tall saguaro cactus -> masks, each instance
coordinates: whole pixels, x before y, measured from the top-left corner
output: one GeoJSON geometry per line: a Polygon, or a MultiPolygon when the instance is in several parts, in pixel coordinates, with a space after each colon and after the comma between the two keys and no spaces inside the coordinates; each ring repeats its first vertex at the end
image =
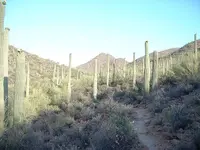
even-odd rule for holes
{"type": "Polygon", "coordinates": [[[93,97],[95,101],[97,98],[97,59],[95,59],[95,67],[94,65],[95,69],[94,67],[94,73],[93,86],[93,97]]]}
{"type": "Polygon", "coordinates": [[[143,57],[142,62],[142,72],[143,76],[144,74],[145,70],[144,72],[145,68],[145,59],[143,57]]]}
{"type": "Polygon", "coordinates": [[[57,73],[56,71],[57,76],[56,80],[56,84],[59,85],[60,77],[60,70],[58,69],[60,69],[58,65],[57,67],[57,73]]]}
{"type": "Polygon", "coordinates": [[[17,53],[16,64],[16,72],[15,83],[15,87],[14,104],[14,124],[20,123],[23,119],[23,111],[24,95],[25,83],[26,79],[25,66],[25,55],[23,51],[19,50],[17,53]]]}
{"type": "Polygon", "coordinates": [[[144,77],[144,90],[145,94],[149,94],[150,88],[150,65],[149,56],[148,45],[148,41],[145,41],[145,62],[144,77]]]}
{"type": "Polygon", "coordinates": [[[162,58],[162,75],[165,75],[165,67],[166,69],[165,65],[166,67],[165,63],[164,58],[162,58]]]}
{"type": "Polygon", "coordinates": [[[29,88],[30,84],[29,85],[30,81],[30,73],[29,62],[27,62],[27,67],[26,80],[26,98],[30,97],[29,96],[29,90],[30,86],[29,88]]]}
{"type": "Polygon", "coordinates": [[[170,69],[174,68],[173,67],[173,59],[171,55],[170,56],[169,60],[170,58],[169,62],[170,60],[170,69]]]}
{"type": "Polygon", "coordinates": [[[166,64],[166,73],[168,73],[169,69],[169,60],[166,56],[165,60],[166,64]]]}
{"type": "Polygon", "coordinates": [[[71,63],[72,59],[72,55],[70,52],[69,57],[69,62],[68,75],[68,86],[67,99],[67,103],[69,103],[71,99],[71,67],[72,61],[71,63]]]}
{"type": "Polygon", "coordinates": [[[135,53],[133,53],[133,89],[135,89],[136,79],[136,64],[135,57],[135,53]]]}
{"type": "Polygon", "coordinates": [[[116,79],[116,58],[113,63],[113,74],[112,79],[113,85],[116,79]]]}
{"type": "Polygon", "coordinates": [[[196,54],[198,53],[197,50],[197,34],[194,34],[194,47],[195,59],[195,63],[196,63],[198,55],[196,54]]]}
{"type": "Polygon", "coordinates": [[[126,59],[124,58],[123,73],[123,76],[125,79],[126,75],[126,59]]]}
{"type": "Polygon", "coordinates": [[[152,79],[153,77],[152,82],[152,89],[153,89],[157,88],[158,80],[158,52],[156,51],[154,51],[153,56],[153,75],[152,79]]]}
{"type": "Polygon", "coordinates": [[[53,77],[53,82],[57,81],[56,80],[56,64],[54,64],[53,77]]]}
{"type": "Polygon", "coordinates": [[[3,43],[4,27],[5,10],[6,1],[5,3],[5,1],[1,2],[0,0],[0,133],[2,133],[4,129],[4,118],[5,114],[4,109],[4,54],[3,43]]]}
{"type": "Polygon", "coordinates": [[[8,104],[9,106],[8,93],[8,59],[9,43],[9,33],[10,29],[9,28],[5,28],[3,36],[3,53],[4,57],[3,55],[4,65],[4,95],[5,111],[5,117],[6,117],[5,121],[5,125],[8,126],[9,124],[9,108],[8,104]]]}
{"type": "Polygon", "coordinates": [[[110,72],[109,74],[110,68],[109,69],[110,65],[110,59],[108,53],[107,56],[107,76],[106,85],[108,89],[109,85],[109,78],[110,72]]]}
{"type": "Polygon", "coordinates": [[[63,81],[64,77],[64,65],[62,65],[61,70],[61,78],[63,81]]]}

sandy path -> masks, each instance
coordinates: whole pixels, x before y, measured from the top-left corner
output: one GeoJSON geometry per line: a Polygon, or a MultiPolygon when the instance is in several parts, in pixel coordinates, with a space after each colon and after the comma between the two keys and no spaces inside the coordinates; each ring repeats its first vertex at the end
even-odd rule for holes
{"type": "Polygon", "coordinates": [[[161,143],[160,139],[149,132],[147,127],[146,125],[146,121],[147,123],[150,119],[150,114],[147,109],[141,108],[134,108],[136,113],[136,118],[133,122],[134,128],[138,136],[140,141],[145,145],[145,149],[143,150],[163,150],[166,148],[160,148],[162,144],[161,143]]]}

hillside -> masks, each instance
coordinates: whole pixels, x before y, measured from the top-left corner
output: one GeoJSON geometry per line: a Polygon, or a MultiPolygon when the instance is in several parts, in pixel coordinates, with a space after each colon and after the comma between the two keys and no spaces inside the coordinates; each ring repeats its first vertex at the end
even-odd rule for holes
{"type": "MultiPolygon", "coordinates": [[[[194,51],[194,41],[190,42],[189,43],[184,45],[184,46],[179,49],[177,49],[179,50],[172,53],[175,54],[182,52],[190,51],[194,51]]],[[[197,48],[200,49],[200,39],[198,39],[197,42],[197,48]]]]}
{"type": "MultiPolygon", "coordinates": [[[[55,64],[59,65],[60,68],[60,76],[61,74],[61,66],[58,62],[54,62],[54,61],[48,59],[44,59],[34,54],[29,53],[25,51],[24,51],[26,55],[26,62],[29,62],[30,70],[30,77],[31,81],[37,81],[37,80],[46,78],[50,80],[53,76],[53,72],[54,66],[55,64]]],[[[9,59],[8,57],[9,65],[9,83],[12,84],[14,83],[15,75],[16,59],[15,55],[16,57],[17,48],[13,47],[14,46],[9,46],[9,59]]],[[[74,69],[72,69],[72,76],[76,77],[76,72],[78,72],[74,69]]],[[[64,66],[65,74],[66,76],[68,67],[66,66],[64,66]]]]}
{"type": "MultiPolygon", "coordinates": [[[[83,64],[78,66],[77,68],[80,70],[84,71],[84,72],[88,71],[86,72],[93,72],[94,70],[94,62],[96,58],[98,61],[98,71],[100,71],[100,67],[101,67],[103,72],[106,71],[107,54],[105,53],[101,53],[89,61],[83,64]]],[[[124,59],[122,58],[116,58],[109,54],[108,53],[110,60],[110,66],[112,69],[112,65],[116,59],[116,64],[120,70],[121,68],[122,70],[124,63],[124,59]]],[[[128,63],[127,60],[126,63],[128,63]]]]}
{"type": "MultiPolygon", "coordinates": [[[[158,52],[158,56],[160,57],[164,57],[173,53],[177,51],[179,48],[171,48],[169,49],[163,50],[158,52]]],[[[136,60],[138,62],[143,61],[141,60],[145,57],[143,56],[141,57],[136,60]]],[[[151,59],[152,58],[153,58],[153,52],[149,54],[151,59]]]]}

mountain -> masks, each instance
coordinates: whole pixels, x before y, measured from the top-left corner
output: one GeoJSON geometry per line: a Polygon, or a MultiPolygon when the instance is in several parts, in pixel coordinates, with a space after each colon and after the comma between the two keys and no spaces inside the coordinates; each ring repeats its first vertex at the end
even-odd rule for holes
{"type": "MultiPolygon", "coordinates": [[[[107,56],[108,55],[110,59],[110,67],[111,69],[114,62],[115,60],[116,62],[116,66],[120,69],[122,69],[124,64],[124,59],[122,58],[116,58],[109,54],[103,53],[101,53],[89,61],[83,64],[78,66],[77,69],[78,69],[84,72],[88,72],[90,73],[94,72],[94,69],[95,59],[99,60],[98,61],[98,71],[100,71],[100,67],[104,73],[105,70],[106,72],[107,56]]],[[[126,64],[128,63],[126,60],[126,64]]]]}

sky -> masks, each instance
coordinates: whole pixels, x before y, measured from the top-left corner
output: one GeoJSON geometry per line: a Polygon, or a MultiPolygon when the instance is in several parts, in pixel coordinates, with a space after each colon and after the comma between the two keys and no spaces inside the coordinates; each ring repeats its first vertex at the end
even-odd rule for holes
{"type": "Polygon", "coordinates": [[[84,63],[90,60],[101,52],[108,53],[118,58],[126,58],[126,60],[131,61],[132,59],[132,53],[135,52],[137,58],[144,55],[144,43],[147,39],[149,42],[149,51],[152,52],[155,50],[163,50],[176,47],[181,47],[187,43],[192,41],[195,33],[197,33],[197,37],[200,37],[200,0],[56,0],[7,0],[5,23],[5,27],[10,27],[10,44],[31,53],[53,60],[62,64],[68,64],[69,57],[69,53],[72,53],[72,66],[76,66],[84,63]]]}

